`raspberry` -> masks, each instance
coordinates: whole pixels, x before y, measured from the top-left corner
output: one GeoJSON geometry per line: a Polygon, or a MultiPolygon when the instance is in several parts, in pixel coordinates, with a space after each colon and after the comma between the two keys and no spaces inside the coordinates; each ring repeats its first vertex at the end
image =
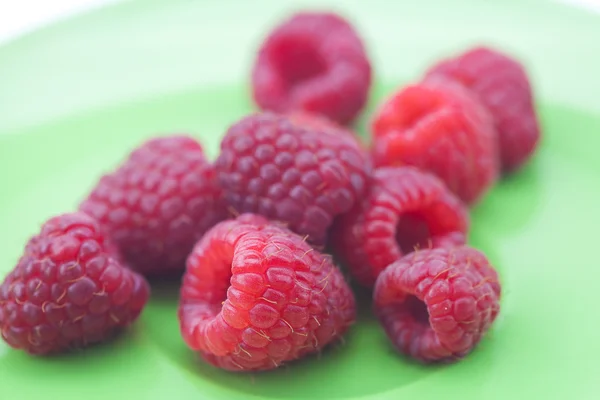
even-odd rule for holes
{"type": "Polygon", "coordinates": [[[443,61],[436,65],[428,72],[428,76],[442,76],[456,80],[472,91],[490,112],[498,132],[501,163],[502,169],[506,172],[513,171],[522,165],[534,152],[540,137],[540,129],[536,114],[531,86],[525,70],[519,62],[493,49],[479,47],[468,51],[453,59],[443,61]]]}
{"type": "Polygon", "coordinates": [[[329,13],[314,13],[304,12],[295,15],[272,31],[260,49],[252,72],[252,85],[254,100],[264,110],[287,112],[298,110],[321,114],[341,124],[351,123],[362,109],[366,102],[371,81],[371,66],[362,42],[351,25],[340,16],[329,13]]]}
{"type": "Polygon", "coordinates": [[[286,229],[269,223],[266,219],[252,215],[243,215],[236,220],[222,222],[208,231],[189,256],[183,282],[179,312],[181,332],[187,345],[201,354],[206,361],[215,366],[232,371],[263,370],[272,369],[310,353],[317,352],[343,334],[355,320],[355,304],[352,292],[340,272],[332,263],[330,257],[322,254],[312,248],[298,236],[286,229]]]}
{"type": "Polygon", "coordinates": [[[40,233],[29,240],[17,265],[8,275],[0,287],[0,330],[2,338],[13,348],[22,349],[31,354],[43,354],[59,352],[103,341],[113,335],[116,331],[129,325],[138,317],[149,297],[149,286],[142,276],[124,267],[117,259],[113,258],[109,243],[99,229],[99,224],[90,217],[82,213],[72,213],[51,218],[42,227],[40,233]]]}
{"type": "Polygon", "coordinates": [[[451,193],[438,178],[430,174],[422,172],[412,167],[389,167],[375,170],[370,193],[350,211],[337,219],[332,234],[332,243],[336,253],[345,263],[356,280],[364,286],[372,287],[378,275],[390,264],[415,249],[461,245],[465,243],[468,226],[468,213],[458,198],[451,193]]]}
{"type": "Polygon", "coordinates": [[[414,252],[391,264],[377,279],[374,294],[374,308],[388,336],[399,351],[424,363],[452,361],[464,357],[474,348],[489,329],[499,312],[500,286],[497,273],[482,253],[474,249],[466,247],[444,248],[414,252]]]}
{"type": "Polygon", "coordinates": [[[132,268],[148,276],[183,271],[186,258],[196,242],[206,230],[226,217],[225,208],[220,200],[221,193],[217,183],[214,168],[205,158],[201,145],[190,137],[177,135],[151,139],[133,151],[125,162],[115,171],[101,178],[87,199],[81,204],[80,209],[99,220],[102,226],[118,246],[124,257],[132,268]]]}
{"type": "Polygon", "coordinates": [[[343,134],[348,135],[354,138],[357,144],[363,151],[368,152],[368,147],[353,131],[334,122],[324,117],[315,114],[299,111],[288,113],[287,116],[292,123],[299,125],[312,130],[317,130],[332,134],[343,134]]]}
{"type": "Polygon", "coordinates": [[[336,134],[352,134],[352,132],[346,128],[343,127],[335,122],[317,114],[310,113],[302,111],[295,111],[287,114],[287,116],[291,122],[309,129],[322,131],[324,132],[336,134]]]}
{"type": "Polygon", "coordinates": [[[311,243],[324,244],[327,232],[335,216],[350,210],[356,200],[362,197],[367,188],[371,167],[367,154],[361,150],[352,135],[330,134],[319,130],[307,128],[300,124],[291,122],[287,117],[270,113],[263,113],[249,116],[234,124],[228,131],[221,144],[221,152],[215,164],[221,186],[224,190],[224,197],[232,209],[240,213],[256,213],[271,219],[284,222],[293,231],[301,235],[307,235],[311,243]]]}
{"type": "Polygon", "coordinates": [[[467,203],[473,204],[490,188],[497,178],[498,170],[497,137],[489,115],[467,91],[459,85],[452,82],[438,79],[423,83],[409,86],[394,94],[379,110],[372,124],[372,133],[374,137],[373,153],[376,166],[403,165],[411,165],[433,173],[441,178],[451,190],[467,203]]]}

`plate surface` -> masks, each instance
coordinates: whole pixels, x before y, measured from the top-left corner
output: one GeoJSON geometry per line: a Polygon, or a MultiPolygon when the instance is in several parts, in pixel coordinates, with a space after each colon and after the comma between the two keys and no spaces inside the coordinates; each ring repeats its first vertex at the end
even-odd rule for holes
{"type": "MultiPolygon", "coordinates": [[[[600,105],[599,54],[600,17],[561,6],[544,3],[459,1],[445,2],[327,1],[355,22],[369,46],[377,76],[371,104],[398,86],[415,79],[432,60],[478,43],[500,46],[525,61],[534,81],[545,136],[537,156],[519,173],[502,181],[473,211],[470,242],[487,253],[499,269],[504,286],[502,313],[491,333],[468,359],[450,366],[422,367],[397,356],[369,311],[368,295],[359,294],[363,304],[358,323],[340,345],[274,372],[241,376],[222,372],[203,364],[185,347],[179,335],[176,316],[177,284],[164,284],[154,289],[153,298],[138,323],[114,342],[59,357],[35,359],[0,344],[0,388],[3,398],[26,399],[50,398],[121,399],[341,399],[460,398],[464,399],[523,398],[596,398],[599,392],[600,322],[596,306],[600,301],[597,233],[600,222],[600,105]]],[[[0,48],[0,278],[14,266],[24,243],[47,217],[73,209],[102,173],[111,169],[133,146],[151,135],[187,131],[201,139],[211,156],[216,156],[220,136],[232,121],[252,110],[246,83],[254,51],[268,28],[292,10],[327,3],[322,1],[285,2],[277,1],[158,0],[128,2],[90,13],[41,30],[0,48]]]]}

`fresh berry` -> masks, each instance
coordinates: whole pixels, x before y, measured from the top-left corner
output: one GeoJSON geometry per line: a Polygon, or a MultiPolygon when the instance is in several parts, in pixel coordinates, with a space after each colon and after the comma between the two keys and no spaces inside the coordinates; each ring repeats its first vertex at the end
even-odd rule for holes
{"type": "Polygon", "coordinates": [[[530,158],[536,147],[540,137],[540,130],[533,99],[532,89],[526,72],[520,63],[506,55],[489,48],[479,47],[468,51],[455,58],[443,61],[436,65],[428,72],[428,76],[442,76],[456,80],[472,91],[490,112],[498,132],[501,163],[502,168],[506,173],[515,170],[530,158]]]}
{"type": "Polygon", "coordinates": [[[179,314],[182,336],[189,347],[199,352],[207,362],[220,368],[236,371],[263,370],[272,369],[310,353],[319,352],[324,346],[342,336],[355,319],[355,304],[352,292],[338,269],[331,263],[331,258],[310,247],[302,238],[279,226],[271,224],[264,218],[252,215],[242,215],[236,220],[222,222],[211,229],[196,246],[188,259],[182,287],[179,314]]]}
{"type": "Polygon", "coordinates": [[[286,114],[292,123],[302,126],[309,129],[321,131],[334,134],[338,134],[342,133],[347,134],[352,134],[352,132],[346,128],[327,118],[316,114],[303,111],[295,111],[286,114]]]}
{"type": "Polygon", "coordinates": [[[342,124],[351,123],[365,105],[371,81],[371,66],[363,44],[352,26],[340,16],[329,13],[317,13],[305,12],[296,14],[272,31],[260,49],[252,72],[252,88],[255,101],[264,110],[280,112],[288,112],[297,110],[318,113],[342,124]]]}
{"type": "Polygon", "coordinates": [[[81,204],[80,209],[99,220],[132,268],[146,275],[160,275],[184,271],[185,260],[196,242],[209,228],[226,217],[225,207],[220,199],[221,193],[217,183],[214,168],[206,159],[200,144],[190,137],[177,135],[151,139],[133,151],[125,162],[115,171],[102,178],[86,200],[81,204]]]}
{"type": "Polygon", "coordinates": [[[368,147],[355,132],[346,127],[342,126],[331,120],[322,116],[316,114],[299,111],[286,114],[292,123],[299,125],[312,130],[317,130],[332,134],[343,134],[348,135],[354,138],[359,146],[363,151],[368,152],[368,147]]]}
{"type": "Polygon", "coordinates": [[[285,116],[269,113],[247,116],[229,129],[221,144],[221,152],[215,164],[225,198],[231,208],[239,213],[254,213],[286,223],[291,230],[301,235],[307,235],[310,242],[320,245],[325,243],[327,231],[335,216],[347,212],[366,191],[371,170],[370,157],[359,147],[353,135],[331,134],[294,123],[285,116]]]}
{"type": "Polygon", "coordinates": [[[59,352],[82,347],[107,339],[120,329],[129,325],[138,317],[149,297],[149,286],[142,276],[126,268],[114,257],[109,243],[99,228],[99,224],[89,216],[81,213],[59,215],[47,221],[42,227],[40,233],[29,240],[17,265],[8,275],[0,286],[0,335],[11,347],[38,355],[59,352]]]}
{"type": "Polygon", "coordinates": [[[466,90],[456,83],[440,79],[432,79],[424,83],[409,86],[394,94],[379,110],[372,124],[374,162],[377,166],[412,165],[439,176],[454,193],[467,203],[471,204],[477,201],[494,183],[498,174],[498,160],[497,137],[489,114],[466,90]]]}
{"type": "Polygon", "coordinates": [[[374,308],[389,338],[400,352],[425,363],[451,361],[464,357],[474,348],[489,329],[499,312],[500,286],[497,273],[483,254],[477,250],[465,246],[461,247],[417,251],[406,256],[389,266],[377,279],[374,294],[374,308]]]}
{"type": "Polygon", "coordinates": [[[464,244],[468,227],[468,213],[458,198],[450,192],[437,177],[410,167],[388,167],[375,170],[370,193],[350,211],[337,219],[331,237],[335,253],[348,267],[354,278],[361,284],[367,287],[373,287],[377,276],[390,264],[416,249],[420,249],[452,246],[464,244]]]}

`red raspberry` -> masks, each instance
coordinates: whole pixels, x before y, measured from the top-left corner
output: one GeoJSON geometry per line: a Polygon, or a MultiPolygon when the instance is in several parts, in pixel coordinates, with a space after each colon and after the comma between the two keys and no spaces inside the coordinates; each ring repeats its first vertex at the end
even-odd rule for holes
{"type": "Polygon", "coordinates": [[[335,252],[345,263],[356,280],[364,286],[372,287],[378,275],[390,264],[415,249],[461,245],[465,243],[468,226],[468,213],[458,198],[453,195],[437,177],[410,167],[390,167],[376,170],[369,194],[350,211],[337,219],[331,235],[335,252]]]}
{"type": "Polygon", "coordinates": [[[533,154],[540,137],[540,131],[535,109],[531,85],[524,69],[520,63],[506,55],[491,49],[481,47],[470,50],[453,59],[443,61],[436,65],[428,72],[428,76],[441,76],[457,80],[473,92],[490,112],[498,132],[501,163],[503,170],[507,172],[517,169],[533,154]]]}
{"type": "Polygon", "coordinates": [[[252,215],[243,215],[236,220],[222,222],[210,230],[195,247],[187,262],[187,269],[183,282],[179,312],[181,332],[187,345],[198,352],[211,364],[224,369],[238,371],[274,369],[284,363],[318,351],[342,335],[355,320],[355,304],[352,292],[340,272],[332,263],[330,257],[322,254],[312,248],[298,236],[283,228],[271,224],[264,218],[252,215]]]}
{"type": "Polygon", "coordinates": [[[220,199],[221,194],[216,179],[214,168],[205,158],[201,145],[192,138],[185,136],[171,136],[151,139],[133,151],[125,162],[116,171],[103,177],[89,196],[81,205],[80,209],[96,218],[118,246],[127,262],[136,270],[146,275],[166,274],[183,271],[186,258],[196,242],[206,230],[226,217],[225,208],[220,199]]]}
{"type": "Polygon", "coordinates": [[[368,147],[355,132],[332,121],[324,117],[315,114],[299,111],[288,113],[287,116],[293,123],[312,130],[317,130],[328,133],[335,134],[345,134],[353,137],[358,145],[363,151],[368,152],[368,147]]]}
{"type": "Polygon", "coordinates": [[[138,317],[149,297],[149,286],[142,276],[126,268],[114,258],[109,244],[99,229],[98,223],[82,212],[57,216],[49,220],[43,225],[39,234],[30,239],[17,265],[8,275],[0,287],[0,330],[2,338],[13,348],[22,349],[32,354],[44,354],[64,351],[72,348],[81,347],[105,340],[118,330],[130,324],[138,317]]]}
{"type": "Polygon", "coordinates": [[[497,273],[482,253],[466,246],[462,247],[418,251],[408,255],[389,266],[377,279],[374,294],[374,308],[388,336],[399,351],[422,362],[452,361],[464,357],[474,348],[489,329],[499,312],[500,286],[497,273]]]}
{"type": "Polygon", "coordinates": [[[339,125],[335,122],[317,114],[310,113],[302,111],[295,111],[290,113],[286,114],[292,123],[302,126],[309,129],[322,131],[329,133],[338,134],[342,133],[347,134],[353,134],[350,130],[339,125]]]}
{"type": "Polygon", "coordinates": [[[433,173],[441,178],[451,190],[467,203],[474,203],[490,188],[497,178],[498,170],[497,137],[488,113],[460,85],[440,79],[406,87],[391,97],[379,110],[373,122],[372,131],[374,138],[374,160],[377,166],[402,165],[411,165],[433,173]]]}
{"type": "Polygon", "coordinates": [[[342,124],[347,124],[353,120],[365,105],[371,81],[371,67],[362,42],[351,25],[340,16],[328,13],[310,13],[306,12],[297,14],[273,30],[260,49],[253,69],[252,80],[253,95],[256,102],[262,109],[280,112],[300,110],[322,114],[342,124]]]}
{"type": "Polygon", "coordinates": [[[224,195],[229,205],[239,213],[250,212],[284,222],[293,231],[302,235],[308,235],[311,243],[324,244],[328,230],[335,216],[350,210],[356,200],[362,197],[366,190],[371,169],[369,158],[351,135],[331,134],[318,130],[310,129],[290,121],[287,117],[270,113],[264,113],[245,117],[229,129],[221,144],[221,153],[215,164],[224,195]]]}

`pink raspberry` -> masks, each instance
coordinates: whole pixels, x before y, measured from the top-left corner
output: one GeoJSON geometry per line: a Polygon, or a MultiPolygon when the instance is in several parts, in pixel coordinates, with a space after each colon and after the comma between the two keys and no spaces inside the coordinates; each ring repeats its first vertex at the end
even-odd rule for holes
{"type": "Polygon", "coordinates": [[[81,212],[61,215],[50,219],[42,227],[40,233],[30,239],[17,265],[8,275],[0,286],[0,331],[2,338],[12,347],[37,355],[64,351],[74,348],[84,347],[105,340],[137,319],[149,297],[149,286],[143,277],[127,268],[113,257],[113,249],[95,220],[81,212]]]}
{"type": "Polygon", "coordinates": [[[231,208],[240,213],[256,213],[273,220],[284,222],[293,231],[301,235],[307,235],[311,243],[320,245],[325,243],[328,230],[335,216],[347,212],[366,192],[370,178],[371,166],[370,160],[352,135],[329,133],[292,122],[287,117],[270,113],[247,116],[230,127],[221,144],[221,152],[215,164],[225,199],[231,208]]]}
{"type": "Polygon", "coordinates": [[[313,13],[305,12],[296,14],[273,30],[260,48],[252,74],[252,86],[254,99],[261,109],[279,112],[306,111],[321,114],[341,124],[346,124],[354,120],[366,103],[371,82],[371,67],[362,42],[349,22],[337,15],[329,13],[313,13]]]}
{"type": "Polygon", "coordinates": [[[122,254],[132,268],[146,275],[162,275],[183,271],[186,258],[197,240],[212,226],[226,217],[226,211],[221,198],[221,192],[216,181],[214,167],[205,158],[201,145],[189,136],[176,135],[151,139],[133,151],[125,162],[113,172],[102,177],[87,199],[81,204],[80,209],[96,218],[114,241],[122,254]]]}
{"type": "Polygon", "coordinates": [[[235,220],[222,222],[211,229],[196,246],[189,257],[181,291],[179,314],[181,332],[186,343],[212,365],[232,371],[252,371],[272,369],[308,354],[320,351],[324,346],[341,337],[355,319],[355,304],[353,294],[340,272],[332,263],[330,258],[313,249],[300,237],[281,227],[272,224],[262,217],[245,214],[235,220]]]}
{"type": "Polygon", "coordinates": [[[478,201],[492,186],[496,181],[499,167],[498,160],[497,135],[488,112],[461,86],[448,80],[432,79],[423,83],[408,86],[393,94],[378,110],[372,124],[373,146],[373,158],[377,166],[399,166],[408,165],[417,167],[440,177],[448,187],[464,201],[470,205],[478,201]]]}
{"type": "Polygon", "coordinates": [[[440,180],[434,176],[411,167],[389,167],[376,170],[369,193],[350,211],[337,219],[331,237],[335,252],[348,267],[354,278],[361,284],[372,288],[378,275],[390,264],[416,249],[457,246],[465,243],[469,220],[467,211],[458,198],[450,192],[440,180]]]}
{"type": "Polygon", "coordinates": [[[540,128],[536,113],[531,85],[525,70],[518,61],[496,50],[483,47],[479,47],[470,50],[452,59],[442,61],[430,69],[427,75],[431,77],[441,76],[456,80],[472,91],[482,103],[491,112],[498,134],[502,169],[506,172],[514,171],[530,158],[540,140],[540,128]]]}
{"type": "MultiPolygon", "coordinates": [[[[368,153],[369,149],[362,139],[355,132],[348,128],[340,125],[331,120],[316,114],[299,111],[288,113],[287,116],[293,123],[311,130],[317,130],[325,133],[334,134],[344,134],[354,138],[359,147],[365,152],[368,153]]],[[[366,155],[364,156],[368,157],[370,156],[366,155]]]]}
{"type": "Polygon", "coordinates": [[[499,302],[501,291],[497,273],[482,253],[469,247],[457,247],[418,251],[410,254],[390,265],[378,278],[374,293],[374,308],[389,338],[400,352],[425,363],[444,361],[452,361],[463,357],[472,351],[492,325],[500,310],[499,302]]]}

